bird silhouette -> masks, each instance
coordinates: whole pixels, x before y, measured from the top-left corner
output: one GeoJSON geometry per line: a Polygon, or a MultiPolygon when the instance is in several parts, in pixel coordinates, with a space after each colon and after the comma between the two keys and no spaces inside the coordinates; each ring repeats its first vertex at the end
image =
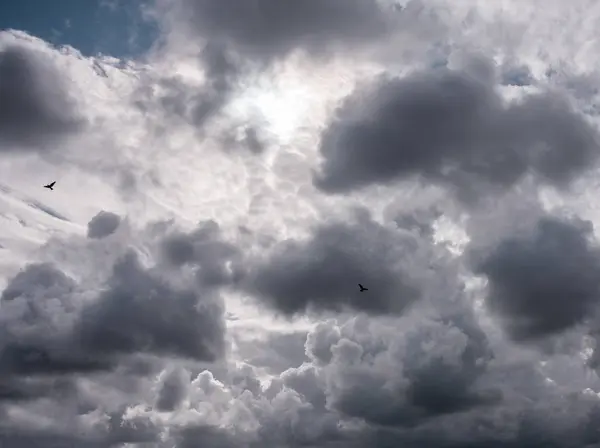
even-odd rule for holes
{"type": "Polygon", "coordinates": [[[358,285],[360,288],[360,292],[367,291],[368,291],[368,289],[364,287],[363,286],[362,284],[358,284],[358,285]]]}
{"type": "Polygon", "coordinates": [[[56,181],[53,181],[53,182],[49,184],[44,186],[44,188],[46,188],[50,190],[53,190],[54,184],[55,186],[56,181]]]}

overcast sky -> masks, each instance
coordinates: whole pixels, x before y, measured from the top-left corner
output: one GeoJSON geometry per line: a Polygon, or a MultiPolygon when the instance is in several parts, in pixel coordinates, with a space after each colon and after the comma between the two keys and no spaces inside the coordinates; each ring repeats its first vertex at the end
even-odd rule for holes
{"type": "Polygon", "coordinates": [[[53,7],[26,1],[0,7],[0,155],[0,446],[10,448],[134,447],[151,448],[519,448],[600,446],[600,254],[598,197],[600,76],[597,32],[600,4],[591,1],[309,0],[153,0],[137,6],[130,2],[65,2],[53,7]],[[41,188],[55,180],[54,192],[41,188]]]}

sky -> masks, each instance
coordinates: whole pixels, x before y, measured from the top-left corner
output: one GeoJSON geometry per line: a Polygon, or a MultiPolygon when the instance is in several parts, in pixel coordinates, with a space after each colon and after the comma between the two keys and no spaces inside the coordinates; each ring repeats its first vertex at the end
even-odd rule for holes
{"type": "Polygon", "coordinates": [[[600,91],[597,28],[600,5],[593,1],[441,0],[255,0],[152,0],[143,4],[64,2],[41,15],[44,2],[0,6],[0,275],[0,446],[10,448],[300,448],[587,448],[600,447],[600,237],[599,233],[600,91]],[[56,180],[53,192],[42,188],[56,180]]]}
{"type": "Polygon", "coordinates": [[[54,3],[41,0],[24,0],[16,2],[6,2],[0,6],[0,29],[13,29],[23,31],[55,45],[70,45],[89,57],[100,53],[122,58],[138,56],[150,46],[154,37],[152,23],[145,21],[141,6],[145,3],[128,0],[87,0],[83,1],[69,0],[54,3]]]}

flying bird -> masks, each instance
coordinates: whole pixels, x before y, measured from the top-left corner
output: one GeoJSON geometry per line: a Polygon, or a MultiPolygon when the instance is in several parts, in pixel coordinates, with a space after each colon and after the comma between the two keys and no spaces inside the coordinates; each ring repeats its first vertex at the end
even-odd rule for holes
{"type": "Polygon", "coordinates": [[[53,190],[54,184],[55,186],[56,181],[53,181],[53,182],[49,184],[44,186],[44,188],[46,188],[50,190],[53,190]]]}
{"type": "Polygon", "coordinates": [[[360,288],[360,292],[367,291],[368,291],[368,289],[364,287],[363,286],[362,284],[358,284],[358,285],[360,288]]]}

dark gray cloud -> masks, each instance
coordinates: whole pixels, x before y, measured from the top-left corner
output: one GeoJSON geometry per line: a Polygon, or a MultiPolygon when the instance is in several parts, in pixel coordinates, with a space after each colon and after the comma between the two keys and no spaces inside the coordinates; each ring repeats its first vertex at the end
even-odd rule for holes
{"type": "Polygon", "coordinates": [[[242,71],[241,63],[233,56],[227,48],[218,43],[209,42],[205,45],[198,58],[198,67],[203,71],[205,78],[201,85],[192,85],[180,76],[164,77],[157,80],[149,80],[137,93],[136,105],[142,112],[153,112],[157,105],[162,114],[158,119],[162,122],[167,121],[169,125],[163,128],[164,133],[179,121],[191,124],[200,132],[204,131],[204,126],[219,114],[230,98],[236,86],[242,71]]]}
{"type": "Polygon", "coordinates": [[[224,347],[224,323],[222,307],[210,291],[199,291],[196,286],[181,288],[172,286],[153,271],[144,269],[134,253],[130,253],[115,264],[106,292],[82,308],[73,301],[70,290],[61,290],[62,296],[57,295],[52,285],[43,293],[43,285],[33,283],[38,277],[35,270],[29,272],[29,281],[38,293],[32,296],[28,290],[16,297],[17,289],[12,289],[14,308],[3,307],[8,313],[17,312],[22,322],[3,326],[3,342],[0,348],[0,370],[8,374],[51,374],[88,373],[113,369],[121,356],[142,353],[187,358],[203,361],[214,361],[223,355],[224,347]],[[60,308],[44,301],[52,299],[59,301],[60,308]],[[52,322],[50,327],[47,322],[50,318],[52,322]],[[65,322],[59,327],[61,318],[65,322]]]}
{"type": "Polygon", "coordinates": [[[355,46],[362,46],[366,43],[387,36],[391,32],[395,15],[400,14],[401,9],[390,5],[385,5],[375,0],[312,0],[301,2],[289,0],[261,0],[253,2],[247,2],[239,0],[228,0],[216,3],[210,0],[176,0],[172,2],[166,2],[171,12],[177,15],[179,26],[184,22],[193,34],[231,47],[239,52],[260,60],[266,60],[287,55],[296,49],[302,48],[314,53],[321,53],[332,45],[355,46]]]}
{"type": "Polygon", "coordinates": [[[66,448],[72,446],[76,446],[84,448],[104,448],[107,446],[104,441],[90,440],[84,437],[73,434],[61,434],[56,432],[39,430],[35,431],[26,428],[19,430],[15,430],[12,428],[2,428],[0,435],[0,442],[6,446],[17,448],[23,448],[27,447],[36,448],[50,447],[55,448],[66,448]]]}
{"type": "MultiPolygon", "coordinates": [[[[230,251],[217,249],[225,247],[217,224],[205,224],[189,234],[172,231],[168,222],[141,231],[146,256],[152,256],[155,265],[147,267],[135,251],[127,246],[139,247],[140,242],[103,240],[92,243],[85,239],[62,242],[75,245],[78,252],[88,250],[87,258],[93,259],[116,243],[125,246],[121,256],[98,260],[97,268],[110,270],[105,273],[67,275],[57,264],[43,263],[29,265],[10,280],[2,293],[0,323],[0,446],[77,446],[102,448],[130,443],[156,447],[169,446],[186,428],[174,424],[170,436],[168,426],[154,423],[147,412],[135,407],[143,396],[144,409],[165,413],[181,407],[193,387],[189,373],[180,367],[187,363],[197,369],[220,362],[225,354],[225,332],[224,309],[217,287],[226,282],[221,273],[230,251]],[[174,234],[195,246],[194,256],[183,264],[166,259],[164,249],[174,234]],[[8,407],[18,407],[26,419],[3,414],[8,407]],[[42,415],[47,416],[46,425],[41,429],[35,421],[42,415]],[[163,370],[157,381],[152,376],[163,370]]],[[[132,234],[123,231],[117,238],[131,238],[132,234]]],[[[199,426],[193,419],[190,425],[199,426]]]]}
{"type": "Polygon", "coordinates": [[[92,428],[86,427],[79,422],[73,422],[72,426],[43,427],[33,424],[27,426],[22,423],[14,422],[6,418],[0,425],[0,441],[3,445],[17,448],[34,447],[48,447],[65,448],[75,446],[86,448],[105,448],[127,444],[140,444],[137,446],[145,446],[162,447],[159,438],[161,429],[144,417],[127,415],[124,411],[100,414],[94,419],[90,421],[96,426],[92,428]]]}
{"type": "Polygon", "coordinates": [[[566,220],[548,216],[540,219],[532,232],[524,235],[508,236],[489,252],[474,255],[475,272],[488,276],[488,288],[487,305],[494,311],[500,314],[510,335],[517,340],[526,341],[558,333],[570,328],[590,317],[598,303],[600,282],[600,253],[593,239],[591,223],[578,220],[566,220]]]}
{"type": "MultiPolygon", "coordinates": [[[[311,0],[307,2],[260,0],[250,3],[238,0],[228,0],[216,3],[211,0],[168,0],[155,2],[155,18],[164,25],[166,34],[174,33],[178,43],[182,32],[186,39],[202,41],[205,45],[198,58],[206,76],[206,81],[202,87],[191,86],[177,78],[164,79],[159,82],[161,91],[158,101],[168,119],[176,117],[194,125],[200,131],[204,131],[205,124],[219,115],[243,77],[245,86],[253,82],[252,76],[248,76],[272,66],[273,61],[284,59],[298,49],[305,50],[313,56],[326,56],[330,51],[363,48],[374,42],[379,42],[394,31],[400,28],[404,31],[413,28],[420,15],[420,2],[410,2],[406,8],[382,3],[377,0],[311,0]]],[[[247,148],[256,153],[260,152],[264,144],[251,129],[241,141],[247,148]]],[[[138,103],[144,108],[145,99],[138,103]]]]}
{"type": "Polygon", "coordinates": [[[252,153],[257,154],[263,152],[265,145],[264,141],[260,137],[256,127],[249,127],[244,130],[244,135],[242,141],[243,143],[252,153]]]}
{"type": "Polygon", "coordinates": [[[100,355],[122,354],[144,352],[170,356],[176,356],[213,362],[223,354],[224,319],[222,306],[218,302],[213,301],[209,291],[199,291],[194,288],[180,288],[172,286],[157,273],[143,268],[135,254],[131,252],[114,266],[109,288],[96,302],[83,309],[75,329],[76,339],[88,350],[100,355]]]}
{"type": "Polygon", "coordinates": [[[2,348],[0,355],[1,370],[6,374],[27,375],[32,375],[82,373],[90,373],[110,369],[110,364],[85,353],[69,351],[76,347],[68,347],[68,341],[63,341],[54,336],[50,341],[45,341],[40,337],[24,343],[17,341],[8,341],[2,348]]]}
{"type": "Polygon", "coordinates": [[[239,249],[232,244],[224,241],[220,237],[220,227],[215,221],[207,221],[199,224],[197,229],[190,233],[174,232],[165,237],[161,245],[162,255],[168,262],[177,266],[192,264],[198,267],[196,274],[198,278],[203,284],[213,286],[220,286],[233,283],[239,280],[243,275],[242,261],[239,249]]]}
{"type": "Polygon", "coordinates": [[[598,137],[594,128],[572,109],[563,98],[552,93],[543,93],[526,96],[523,100],[505,105],[494,88],[492,70],[483,60],[466,71],[442,70],[411,74],[402,78],[383,77],[367,86],[361,86],[342,103],[334,120],[322,134],[320,148],[324,161],[314,180],[317,187],[329,193],[342,193],[375,184],[387,184],[397,180],[418,177],[455,188],[465,199],[479,196],[482,187],[505,188],[513,185],[530,172],[551,185],[565,186],[576,174],[594,164],[598,154],[598,137]]]}
{"type": "MultiPolygon", "coordinates": [[[[363,447],[374,446],[393,447],[398,446],[439,448],[443,447],[534,446],[570,446],[578,448],[598,443],[598,433],[590,427],[599,409],[597,399],[575,391],[566,398],[564,387],[548,382],[534,365],[511,360],[511,356],[494,355],[483,331],[461,320],[429,321],[416,313],[394,323],[356,318],[340,325],[332,321],[320,325],[319,332],[338,336],[329,338],[329,352],[333,355],[318,368],[305,366],[285,372],[286,385],[296,391],[309,403],[314,403],[312,412],[318,413],[325,409],[339,412],[342,420],[352,417],[361,419],[367,425],[353,430],[350,424],[337,433],[338,438],[348,438],[346,446],[363,447]],[[420,322],[413,330],[403,331],[416,319],[420,322]],[[318,405],[323,395],[327,407],[318,405]]],[[[330,440],[323,435],[323,447],[330,440]]],[[[458,307],[456,317],[462,314],[458,307]]]]}
{"type": "Polygon", "coordinates": [[[316,227],[309,238],[303,241],[285,241],[276,246],[274,253],[266,260],[258,263],[246,279],[245,287],[277,310],[289,316],[309,311],[342,311],[350,309],[359,310],[374,314],[400,313],[422,295],[426,277],[432,266],[443,262],[435,258],[440,256],[432,242],[397,228],[382,226],[366,216],[360,216],[349,222],[330,222],[316,227]],[[368,292],[359,293],[358,282],[369,288],[368,292]]]}
{"type": "MultiPolygon", "coordinates": [[[[188,118],[196,127],[200,128],[209,120],[219,112],[229,99],[241,70],[236,63],[225,47],[215,43],[208,43],[204,48],[201,54],[201,61],[204,68],[206,79],[205,85],[200,89],[188,89],[183,90],[192,96],[186,99],[186,103],[188,108],[188,118]]],[[[183,105],[176,106],[181,109],[183,105]]]]}
{"type": "Polygon", "coordinates": [[[441,211],[435,207],[413,210],[406,212],[399,212],[394,218],[394,222],[401,228],[415,232],[416,232],[423,237],[432,237],[434,232],[433,225],[435,221],[443,215],[441,211]]]}
{"type": "Polygon", "coordinates": [[[46,143],[52,143],[55,139],[73,133],[82,127],[83,121],[78,115],[73,102],[70,98],[65,81],[43,54],[17,46],[11,46],[0,50],[0,150],[17,150],[37,148],[46,143]]]}
{"type": "Polygon", "coordinates": [[[15,402],[36,400],[40,398],[53,399],[60,401],[66,397],[72,396],[75,389],[72,382],[68,377],[64,378],[51,378],[53,379],[30,377],[25,377],[17,378],[4,376],[0,381],[0,402],[5,401],[15,402]]]}
{"type": "Polygon", "coordinates": [[[200,445],[209,448],[236,448],[243,445],[243,441],[238,440],[228,432],[214,426],[204,425],[185,427],[174,437],[177,448],[195,448],[200,445]]]}
{"type": "Polygon", "coordinates": [[[18,297],[26,297],[32,299],[40,299],[56,297],[71,293],[75,288],[76,285],[74,281],[53,265],[48,263],[34,263],[28,265],[11,279],[1,295],[1,300],[12,300],[18,297]]]}
{"type": "Polygon", "coordinates": [[[381,332],[376,330],[373,323],[366,325],[358,320],[342,329],[340,336],[330,347],[332,357],[324,366],[328,381],[324,390],[328,404],[348,416],[361,418],[373,424],[399,428],[406,427],[416,427],[437,416],[449,415],[483,406],[494,404],[499,398],[499,392],[487,389],[479,382],[490,360],[490,353],[483,333],[465,334],[460,322],[428,322],[424,320],[419,328],[394,337],[385,323],[381,323],[385,331],[381,332]],[[391,367],[388,374],[383,366],[391,367]]]}
{"type": "Polygon", "coordinates": [[[71,296],[76,293],[77,286],[74,280],[67,276],[55,266],[47,263],[29,265],[11,280],[2,294],[3,309],[7,316],[0,328],[0,332],[3,336],[0,346],[0,370],[6,374],[64,373],[76,371],[91,371],[105,369],[107,365],[92,357],[75,354],[65,342],[61,330],[54,327],[52,321],[60,316],[68,318],[74,307],[70,300],[71,296]],[[11,323],[12,312],[17,314],[21,324],[11,323]],[[53,305],[57,302],[58,306],[53,305]]]}
{"type": "Polygon", "coordinates": [[[189,377],[186,372],[179,368],[175,368],[167,372],[161,379],[160,386],[157,394],[155,408],[160,411],[172,411],[176,409],[186,397],[188,391],[189,377]]]}
{"type": "MultiPolygon", "coordinates": [[[[47,429],[42,432],[31,431],[23,446],[51,446],[52,440],[84,446],[110,446],[126,442],[155,447],[293,447],[297,446],[365,448],[375,446],[441,447],[532,446],[569,446],[580,448],[600,441],[592,423],[597,413],[597,402],[579,392],[566,397],[565,390],[548,382],[535,366],[514,361],[511,356],[495,356],[484,332],[468,317],[462,303],[443,319],[428,319],[415,307],[403,318],[387,319],[359,317],[321,322],[306,338],[307,362],[275,376],[267,388],[260,387],[258,369],[233,362],[217,380],[208,370],[193,376],[175,366],[169,366],[152,382],[153,392],[147,398],[137,395],[130,397],[129,410],[107,410],[95,417],[99,421],[93,431],[47,429]],[[178,409],[170,420],[168,409],[178,409]]],[[[0,439],[7,444],[26,435],[15,423],[0,439]]],[[[12,420],[2,419],[5,426],[12,420]]]]}
{"type": "MultiPolygon", "coordinates": [[[[114,241],[132,237],[133,232],[117,232],[114,237],[95,241],[84,238],[71,242],[92,259],[112,244],[144,248],[138,253],[125,250],[111,262],[101,257],[97,265],[109,271],[95,276],[93,292],[79,272],[53,264],[30,265],[9,282],[3,298],[0,319],[0,444],[11,446],[61,446],[106,447],[129,443],[156,448],[196,446],[241,448],[313,446],[320,448],[508,446],[594,446],[600,440],[593,424],[599,404],[581,391],[585,386],[600,392],[600,380],[593,381],[578,354],[557,361],[550,353],[532,354],[529,360],[480,323],[456,270],[464,261],[433,241],[430,223],[439,216],[435,207],[408,211],[385,227],[362,212],[344,222],[332,221],[316,227],[306,240],[283,243],[264,261],[246,257],[226,238],[216,221],[202,222],[191,232],[182,232],[165,222],[139,232],[139,241],[114,241]],[[312,309],[336,311],[351,308],[367,312],[358,316],[338,315],[303,331],[256,333],[242,326],[232,330],[236,357],[227,361],[224,314],[217,287],[225,285],[248,288],[285,314],[301,314],[312,309]],[[352,297],[357,281],[346,273],[368,277],[375,306],[352,297]],[[421,297],[407,306],[400,295],[407,277],[421,297]],[[35,423],[43,417],[47,425],[41,430],[35,423]],[[541,359],[556,368],[541,368],[541,359]]],[[[505,225],[477,227],[493,243],[478,249],[471,260],[503,293],[513,322],[533,315],[531,328],[537,330],[542,319],[548,329],[557,319],[551,310],[515,306],[510,300],[525,302],[528,294],[554,298],[554,290],[570,294],[573,308],[579,308],[577,291],[586,291],[596,252],[588,226],[581,221],[553,218],[539,212],[538,221],[515,214],[514,218],[531,223],[531,233],[510,232],[505,225]],[[568,289],[567,282],[586,285],[585,289],[568,289]],[[550,282],[542,288],[530,278],[550,282]],[[525,275],[514,275],[516,264],[525,275]]],[[[574,314],[557,306],[554,310],[568,317],[574,314]]]]}
{"type": "MultiPolygon", "coordinates": [[[[224,283],[221,274],[225,260],[217,250],[210,253],[201,250],[197,255],[194,268],[195,274],[174,282],[160,271],[165,267],[146,268],[142,265],[137,254],[131,250],[115,262],[95,298],[91,300],[85,286],[79,284],[54,265],[46,263],[29,265],[10,280],[2,294],[3,314],[0,320],[0,371],[9,381],[5,384],[6,394],[19,398],[23,388],[10,379],[19,376],[86,374],[111,371],[123,364],[127,357],[142,355],[182,358],[206,362],[217,361],[224,354],[224,309],[215,287],[224,283]]],[[[202,227],[188,238],[201,240],[205,247],[211,247],[210,237],[219,238],[218,227],[207,233],[207,227],[202,227]]]]}
{"type": "Polygon", "coordinates": [[[114,233],[119,226],[121,219],[119,215],[105,211],[101,211],[91,219],[88,225],[87,237],[95,239],[101,239],[114,233]]]}

